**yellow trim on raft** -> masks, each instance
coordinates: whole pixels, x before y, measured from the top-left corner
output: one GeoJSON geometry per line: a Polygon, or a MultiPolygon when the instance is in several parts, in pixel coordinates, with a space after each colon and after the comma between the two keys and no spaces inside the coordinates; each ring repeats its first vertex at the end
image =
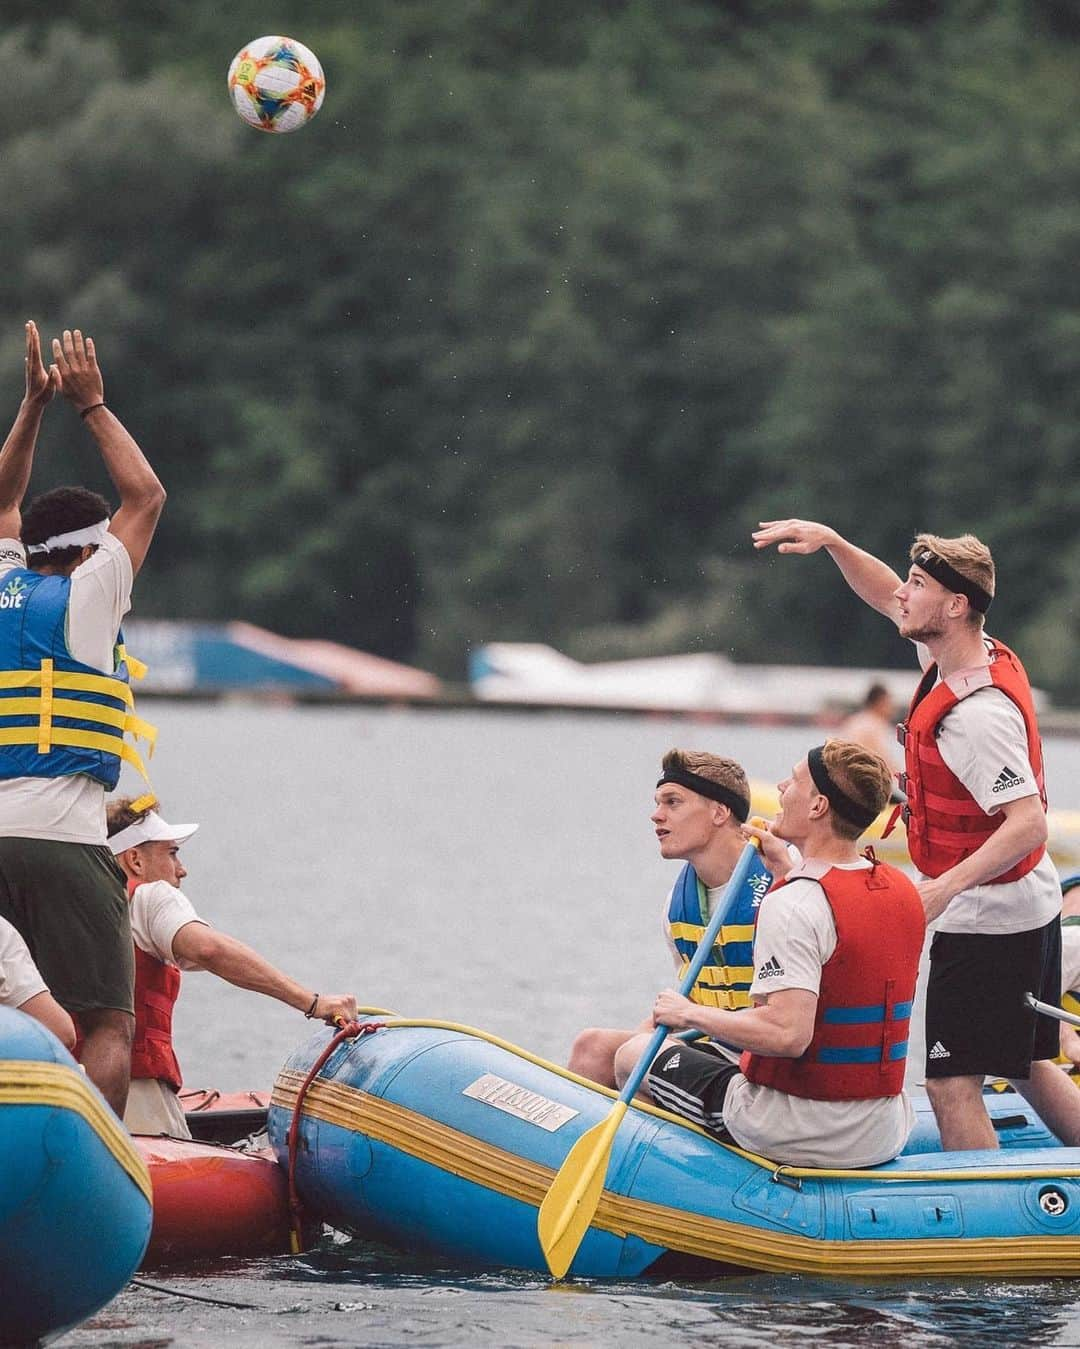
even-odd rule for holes
{"type": "Polygon", "coordinates": [[[0,1060],[0,1105],[53,1107],[70,1111],[85,1121],[144,1195],[148,1203],[152,1203],[152,1187],[146,1164],[134,1147],[130,1137],[111,1112],[89,1087],[80,1071],[67,1065],[31,1060],[0,1060]]]}
{"type": "MultiPolygon", "coordinates": [[[[827,1240],[762,1229],[603,1191],[591,1226],[622,1238],[631,1233],[653,1245],[728,1264],[770,1272],[828,1274],[842,1266],[845,1272],[867,1275],[927,1274],[1038,1275],[1047,1273],[1050,1263],[1058,1275],[1080,1274],[1080,1236],[1033,1236],[998,1238],[827,1240]]],[[[304,1113],[334,1125],[356,1131],[451,1174],[538,1208],[555,1177],[555,1171],[437,1122],[428,1117],[346,1085],[317,1078],[305,1098],[304,1113]]],[[[292,1111],[304,1074],[282,1071],[275,1084],[271,1103],[292,1111]]],[[[932,1173],[949,1180],[976,1178],[976,1173],[932,1173]]],[[[852,1175],[871,1177],[873,1173],[856,1172],[852,1175]]],[[[910,1172],[903,1179],[919,1178],[910,1172]]]]}
{"type": "MultiPolygon", "coordinates": [[[[644,1101],[633,1100],[628,1108],[648,1114],[705,1137],[776,1176],[817,1180],[828,1179],[864,1179],[892,1183],[929,1180],[940,1183],[953,1179],[982,1180],[1080,1178],[1080,1168],[1037,1169],[1023,1172],[1001,1169],[972,1170],[884,1171],[873,1169],[824,1169],[781,1164],[728,1143],[721,1143],[701,1127],[680,1116],[644,1101]]],[[[619,1093],[532,1053],[500,1037],[474,1027],[443,1020],[402,1018],[370,1008],[359,1008],[362,1016],[386,1015],[386,1029],[405,1028],[430,1028],[465,1034],[501,1048],[528,1062],[564,1079],[585,1087],[612,1100],[618,1100],[619,1093]]]]}

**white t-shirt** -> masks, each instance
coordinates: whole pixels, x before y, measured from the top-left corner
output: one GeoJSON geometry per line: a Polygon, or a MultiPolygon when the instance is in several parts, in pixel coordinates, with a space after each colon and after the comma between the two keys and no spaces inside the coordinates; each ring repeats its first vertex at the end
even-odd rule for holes
{"type": "MultiPolygon", "coordinates": [[[[40,838],[87,844],[103,844],[106,838],[104,786],[82,773],[56,778],[25,777],[0,781],[0,836],[40,838]]],[[[107,533],[98,549],[72,573],[66,639],[70,654],[79,661],[111,676],[116,633],[130,604],[133,575],[129,554],[119,538],[107,533]]],[[[12,569],[26,565],[24,548],[19,540],[0,539],[0,580],[12,569]]]]}
{"type": "Polygon", "coordinates": [[[162,880],[138,885],[132,894],[130,911],[132,934],[136,945],[162,962],[175,965],[181,969],[192,970],[200,967],[187,960],[177,959],[173,952],[173,941],[177,932],[189,923],[196,922],[205,924],[181,890],[162,880]]]}
{"type": "Polygon", "coordinates": [[[0,1005],[18,1008],[31,998],[49,990],[38,970],[22,937],[8,921],[0,917],[0,1005]]]}
{"type": "MultiPolygon", "coordinates": [[[[822,1101],[798,1097],[771,1087],[754,1084],[740,1074],[731,1080],[723,1106],[724,1122],[736,1142],[747,1150],[798,1165],[830,1167],[865,1167],[888,1161],[900,1153],[914,1124],[914,1113],[905,1094],[868,1100],[822,1101]]],[[[788,884],[769,895],[759,912],[754,947],[755,976],[749,993],[760,998],[793,987],[819,993],[822,967],[835,951],[837,938],[832,911],[820,885],[808,876],[814,868],[808,865],[806,877],[792,872],[788,884]]],[[[866,870],[871,863],[862,859],[837,869],[866,870]]]]}
{"type": "MultiPolygon", "coordinates": [[[[1021,712],[1001,689],[986,687],[962,699],[942,721],[936,743],[944,762],[987,814],[996,814],[1003,805],[1039,793],[1028,755],[1026,730],[1021,712]]],[[[1002,934],[1036,929],[1051,921],[1061,909],[1060,880],[1047,852],[1034,869],[1015,882],[979,885],[956,895],[934,925],[937,930],[955,933],[1002,934]]]]}
{"type": "Polygon", "coordinates": [[[1061,939],[1062,943],[1061,966],[1061,994],[1068,992],[1080,997],[1080,925],[1072,923],[1062,925],[1061,939]]]}

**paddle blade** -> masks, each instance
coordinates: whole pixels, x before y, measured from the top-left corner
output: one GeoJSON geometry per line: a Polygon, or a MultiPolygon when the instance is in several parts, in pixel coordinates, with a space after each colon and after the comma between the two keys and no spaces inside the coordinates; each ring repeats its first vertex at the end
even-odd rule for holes
{"type": "Polygon", "coordinates": [[[548,1268],[555,1278],[561,1278],[569,1268],[595,1214],[603,1189],[615,1135],[627,1108],[626,1103],[619,1101],[604,1120],[584,1133],[571,1149],[543,1201],[538,1212],[538,1236],[548,1268]]]}

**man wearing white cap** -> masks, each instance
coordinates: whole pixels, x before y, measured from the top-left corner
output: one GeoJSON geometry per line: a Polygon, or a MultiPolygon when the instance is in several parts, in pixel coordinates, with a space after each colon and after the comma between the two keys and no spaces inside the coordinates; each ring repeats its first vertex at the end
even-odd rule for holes
{"type": "Polygon", "coordinates": [[[207,970],[235,985],[275,997],[311,1017],[332,1023],[337,1019],[353,1020],[358,1013],[354,995],[317,993],[296,982],[240,941],[207,925],[178,887],[187,873],[179,857],[179,846],[197,830],[198,824],[170,824],[153,808],[158,804],[151,796],[137,799],[121,798],[110,802],[107,809],[109,844],[127,878],[135,956],[135,1036],[132,1054],[130,1091],[123,1121],[133,1133],[191,1137],[177,1095],[183,1081],[172,1044],[171,1021],[183,970],[207,970]]]}
{"type": "Polygon", "coordinates": [[[125,735],[151,731],[134,716],[129,680],[136,666],[125,657],[119,628],[164,503],[165,491],[141,450],[106,403],[93,341],[70,329],[52,343],[52,365],[44,367],[37,328],[26,323],[25,396],[0,454],[0,914],[17,928],[56,999],[79,1022],[85,1071],[120,1116],[127,1096],[133,1027],[131,934],[122,876],[105,843],[105,794],[117,784],[122,762],[141,762],[125,735]],[[22,511],[42,417],[56,390],[72,405],[91,434],[121,502],[111,518],[105,498],[80,487],[61,487],[37,497],[22,511]]]}

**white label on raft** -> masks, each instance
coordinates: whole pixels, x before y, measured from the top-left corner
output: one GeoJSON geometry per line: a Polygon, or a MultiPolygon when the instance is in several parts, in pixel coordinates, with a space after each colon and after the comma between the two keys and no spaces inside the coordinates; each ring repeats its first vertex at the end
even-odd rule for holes
{"type": "Polygon", "coordinates": [[[550,1132],[554,1132],[580,1112],[570,1107],[557,1103],[539,1094],[492,1074],[485,1074],[465,1088],[462,1094],[478,1100],[550,1132]]]}

